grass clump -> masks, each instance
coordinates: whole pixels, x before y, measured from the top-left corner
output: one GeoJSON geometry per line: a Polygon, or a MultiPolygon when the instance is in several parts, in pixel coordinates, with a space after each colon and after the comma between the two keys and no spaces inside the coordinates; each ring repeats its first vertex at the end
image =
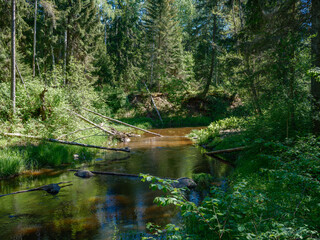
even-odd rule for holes
{"type": "Polygon", "coordinates": [[[3,178],[15,175],[19,173],[22,169],[23,167],[21,155],[19,152],[19,151],[14,150],[14,151],[7,149],[4,149],[0,150],[0,178],[3,178]]]}
{"type": "Polygon", "coordinates": [[[9,147],[0,150],[0,178],[5,178],[17,175],[24,170],[33,170],[45,167],[57,167],[91,161],[96,154],[97,150],[90,149],[74,146],[67,146],[61,145],[54,143],[40,143],[36,145],[30,144],[20,146],[16,145],[9,147]]]}

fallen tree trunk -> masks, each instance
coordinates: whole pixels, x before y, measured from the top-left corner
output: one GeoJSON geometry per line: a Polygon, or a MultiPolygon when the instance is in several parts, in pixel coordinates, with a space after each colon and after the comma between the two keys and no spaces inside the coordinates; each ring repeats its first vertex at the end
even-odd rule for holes
{"type": "MultiPolygon", "coordinates": [[[[142,178],[138,175],[123,173],[107,172],[94,171],[89,171],[95,174],[104,175],[122,176],[129,177],[142,178]]],[[[74,169],[68,169],[68,171],[78,172],[78,170],[74,169]]]]}
{"type": "Polygon", "coordinates": [[[73,184],[69,184],[64,186],[59,186],[57,185],[62,184],[69,183],[72,181],[69,181],[65,182],[58,182],[60,183],[46,185],[31,189],[18,191],[16,192],[0,195],[0,197],[22,193],[28,192],[37,191],[43,190],[49,192],[47,193],[55,194],[59,192],[60,188],[63,188],[71,185],[73,184]],[[53,192],[50,190],[54,189],[55,191],[53,192]],[[56,189],[53,188],[57,187],[57,186],[59,187],[56,189]]]}
{"type": "Polygon", "coordinates": [[[110,131],[107,130],[97,124],[94,123],[81,115],[77,113],[72,111],[73,110],[66,109],[69,111],[73,114],[79,118],[92,125],[109,134],[110,135],[115,136],[115,134],[110,131]]]}
{"type": "MultiPolygon", "coordinates": [[[[106,172],[94,171],[82,170],[70,169],[67,171],[74,171],[76,176],[84,178],[89,178],[93,176],[93,174],[108,175],[119,176],[130,177],[139,178],[141,179],[142,177],[138,175],[132,174],[122,173],[106,172]]],[[[195,188],[197,185],[192,179],[185,177],[183,177],[178,179],[166,178],[162,178],[164,179],[168,179],[176,181],[172,183],[172,186],[176,188],[180,188],[187,187],[191,189],[191,188],[195,188]]]]}
{"type": "Polygon", "coordinates": [[[99,149],[117,151],[130,152],[130,150],[128,147],[124,148],[111,148],[100,146],[93,145],[80,143],[74,142],[65,141],[49,138],[45,138],[34,136],[24,135],[17,133],[2,133],[2,135],[9,137],[19,137],[35,139],[41,140],[58,143],[62,144],[73,145],[84,147],[95,148],[99,149]]]}
{"type": "Polygon", "coordinates": [[[205,154],[210,156],[211,155],[219,154],[224,153],[228,153],[232,152],[241,151],[245,149],[246,148],[247,148],[245,145],[244,147],[240,147],[228,149],[217,150],[215,151],[205,153],[205,154]]]}
{"type": "Polygon", "coordinates": [[[157,133],[151,132],[147,130],[131,125],[120,121],[103,115],[86,108],[82,108],[85,110],[101,117],[110,121],[112,121],[129,127],[140,130],[147,133],[161,137],[163,136],[157,133]]]}

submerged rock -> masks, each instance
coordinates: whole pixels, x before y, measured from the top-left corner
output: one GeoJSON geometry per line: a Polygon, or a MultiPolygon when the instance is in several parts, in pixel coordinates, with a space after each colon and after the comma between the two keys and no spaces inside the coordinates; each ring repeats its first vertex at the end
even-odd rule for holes
{"type": "Polygon", "coordinates": [[[58,194],[61,188],[58,184],[51,184],[44,186],[42,189],[48,193],[54,195],[58,194]]]}
{"type": "Polygon", "coordinates": [[[74,175],[78,177],[85,178],[90,178],[95,175],[90,171],[86,170],[78,170],[74,175]]]}
{"type": "Polygon", "coordinates": [[[185,177],[177,179],[178,183],[175,183],[174,182],[173,187],[178,188],[189,187],[187,188],[192,189],[196,187],[197,185],[192,179],[185,177]]]}

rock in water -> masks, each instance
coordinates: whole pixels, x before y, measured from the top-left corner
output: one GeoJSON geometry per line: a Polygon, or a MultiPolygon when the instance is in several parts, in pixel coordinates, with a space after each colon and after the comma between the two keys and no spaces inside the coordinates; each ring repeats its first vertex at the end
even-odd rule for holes
{"type": "Polygon", "coordinates": [[[185,177],[177,179],[178,183],[175,183],[174,182],[173,187],[178,188],[189,187],[187,188],[192,189],[196,187],[197,185],[192,179],[185,177]]]}
{"type": "Polygon", "coordinates": [[[58,184],[51,184],[44,186],[42,189],[48,193],[54,195],[58,194],[61,188],[58,184]]]}
{"type": "Polygon", "coordinates": [[[83,178],[90,178],[95,175],[91,172],[87,170],[79,170],[73,175],[83,178]]]}

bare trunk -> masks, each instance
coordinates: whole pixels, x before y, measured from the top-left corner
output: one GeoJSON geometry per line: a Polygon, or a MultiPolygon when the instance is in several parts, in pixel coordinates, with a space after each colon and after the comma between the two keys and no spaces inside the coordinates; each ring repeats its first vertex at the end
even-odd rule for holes
{"type": "Polygon", "coordinates": [[[82,147],[95,148],[99,149],[117,151],[130,152],[130,150],[128,147],[122,148],[111,148],[99,146],[87,144],[80,143],[67,141],[64,141],[56,139],[49,138],[45,138],[34,136],[24,135],[17,133],[2,133],[4,136],[9,137],[15,137],[28,138],[40,140],[46,141],[63,144],[80,146],[82,147]]]}
{"type": "Polygon", "coordinates": [[[161,137],[162,137],[162,135],[152,132],[149,131],[141,128],[137,127],[134,126],[120,121],[109,117],[107,117],[103,115],[86,108],[82,108],[85,110],[101,117],[110,121],[116,122],[116,123],[120,124],[136,129],[143,131],[147,133],[161,137]]]}
{"type": "Polygon", "coordinates": [[[67,44],[68,44],[67,40],[68,36],[66,35],[68,35],[67,30],[65,30],[64,39],[64,85],[66,84],[67,80],[66,65],[67,67],[67,44]]]}
{"type": "MultiPolygon", "coordinates": [[[[316,36],[312,38],[311,42],[312,64],[314,68],[319,67],[320,67],[320,1],[318,0],[313,0],[312,3],[311,13],[312,17],[312,33],[316,36]]],[[[311,79],[311,93],[313,98],[312,101],[312,111],[313,133],[319,136],[320,132],[320,120],[319,116],[320,110],[320,83],[317,78],[317,76],[313,76],[311,79]]]]}
{"type": "Polygon", "coordinates": [[[11,49],[12,53],[11,60],[11,91],[12,109],[12,113],[15,114],[16,110],[16,92],[15,94],[16,88],[16,71],[15,65],[16,61],[15,38],[15,33],[16,29],[15,22],[16,18],[15,14],[16,8],[16,4],[15,0],[12,0],[12,22],[11,41],[11,49]]]}
{"type": "Polygon", "coordinates": [[[213,24],[212,42],[212,46],[211,63],[210,70],[206,85],[204,90],[203,93],[204,96],[208,93],[210,85],[211,85],[212,80],[215,68],[216,49],[215,45],[216,45],[215,41],[216,37],[217,25],[216,21],[217,19],[216,15],[214,13],[213,24]]]}
{"type": "Polygon", "coordinates": [[[37,22],[36,24],[37,16],[37,0],[35,0],[35,4],[34,6],[35,10],[34,15],[34,35],[33,50],[33,67],[32,65],[33,69],[33,79],[35,76],[35,70],[36,66],[35,68],[36,54],[36,30],[37,22]]]}

